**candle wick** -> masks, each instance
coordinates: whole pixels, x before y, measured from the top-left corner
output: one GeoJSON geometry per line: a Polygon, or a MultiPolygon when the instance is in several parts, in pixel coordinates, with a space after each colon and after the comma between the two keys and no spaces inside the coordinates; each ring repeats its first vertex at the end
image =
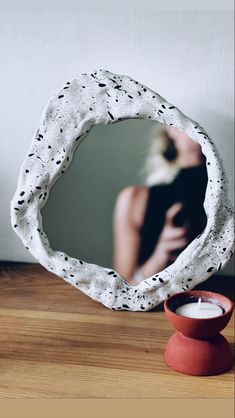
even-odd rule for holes
{"type": "Polygon", "coordinates": [[[201,298],[199,298],[198,301],[198,310],[200,310],[201,304],[201,298]]]}

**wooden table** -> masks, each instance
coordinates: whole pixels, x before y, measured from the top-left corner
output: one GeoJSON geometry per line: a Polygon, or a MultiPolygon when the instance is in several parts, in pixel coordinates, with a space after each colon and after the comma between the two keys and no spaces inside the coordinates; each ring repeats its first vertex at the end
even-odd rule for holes
{"type": "MultiPolygon", "coordinates": [[[[166,343],[173,331],[162,310],[162,306],[155,311],[149,312],[120,312],[111,311],[89,298],[37,264],[16,264],[2,263],[0,270],[0,397],[27,398],[177,398],[229,398],[233,396],[233,370],[218,376],[202,377],[189,376],[175,372],[166,365],[163,358],[164,348],[166,343]]],[[[210,290],[216,290],[212,284],[223,284],[224,293],[228,292],[228,285],[222,277],[208,281],[210,290]]],[[[233,322],[232,319],[223,333],[232,344],[233,338],[233,322]]]]}

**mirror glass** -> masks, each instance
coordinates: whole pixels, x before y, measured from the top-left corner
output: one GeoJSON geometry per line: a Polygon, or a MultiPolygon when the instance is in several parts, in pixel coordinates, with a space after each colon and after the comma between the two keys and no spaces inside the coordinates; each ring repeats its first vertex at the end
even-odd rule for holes
{"type": "Polygon", "coordinates": [[[111,125],[96,125],[80,145],[69,168],[51,190],[49,199],[42,211],[44,229],[49,239],[51,248],[62,251],[75,258],[114,269],[118,272],[129,282],[134,285],[169,266],[196,236],[204,230],[207,220],[203,205],[207,183],[206,159],[202,153],[201,147],[185,134],[176,128],[166,126],[154,121],[135,119],[130,119],[111,125]]]}

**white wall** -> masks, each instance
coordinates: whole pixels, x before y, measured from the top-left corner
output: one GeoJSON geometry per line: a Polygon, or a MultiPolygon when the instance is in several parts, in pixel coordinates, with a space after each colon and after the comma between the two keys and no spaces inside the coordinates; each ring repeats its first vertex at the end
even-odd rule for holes
{"type": "MultiPolygon", "coordinates": [[[[1,89],[0,100],[1,124],[0,139],[1,143],[0,170],[1,205],[0,210],[0,260],[33,261],[11,228],[9,216],[9,203],[15,189],[19,168],[25,156],[43,108],[51,94],[73,76],[81,72],[87,72],[96,68],[104,68],[116,73],[129,75],[153,89],[202,125],[214,140],[218,147],[225,164],[231,182],[229,188],[231,198],[233,189],[233,18],[232,12],[202,12],[170,11],[144,10],[143,6],[136,8],[118,9],[115,2],[112,8],[87,9],[81,6],[79,12],[52,11],[48,12],[0,12],[0,63],[1,89]]],[[[232,265],[227,267],[226,272],[232,272],[232,265]]]]}

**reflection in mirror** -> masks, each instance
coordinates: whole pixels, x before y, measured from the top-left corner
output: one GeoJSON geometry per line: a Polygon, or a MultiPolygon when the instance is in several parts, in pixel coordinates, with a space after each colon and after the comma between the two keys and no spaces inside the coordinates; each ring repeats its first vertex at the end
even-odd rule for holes
{"type": "Polygon", "coordinates": [[[134,285],[169,266],[194,238],[204,230],[207,220],[203,205],[207,183],[206,159],[201,151],[201,147],[183,132],[173,127],[167,127],[156,122],[144,120],[129,120],[111,125],[96,125],[80,146],[69,169],[51,191],[49,200],[43,211],[44,227],[53,249],[59,249],[76,258],[82,259],[88,262],[112,268],[118,272],[128,281],[134,285]]]}
{"type": "Polygon", "coordinates": [[[141,281],[164,269],[169,265],[174,262],[179,254],[196,236],[202,232],[206,225],[206,216],[203,205],[207,181],[207,173],[205,159],[201,151],[201,147],[183,132],[173,127],[164,127],[154,133],[145,164],[145,184],[141,186],[134,185],[127,187],[119,194],[115,204],[114,221],[114,269],[117,271],[131,283],[136,284],[141,281]]]}

